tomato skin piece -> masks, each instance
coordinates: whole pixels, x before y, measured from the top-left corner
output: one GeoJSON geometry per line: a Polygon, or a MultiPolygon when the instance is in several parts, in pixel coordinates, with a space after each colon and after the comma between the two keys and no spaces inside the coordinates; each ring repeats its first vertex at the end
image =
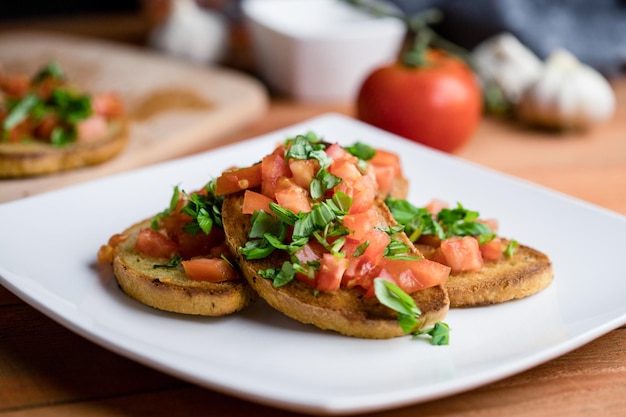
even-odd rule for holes
{"type": "Polygon", "coordinates": [[[459,237],[456,236],[443,240],[440,247],[441,252],[445,258],[446,264],[452,268],[452,273],[454,273],[480,270],[484,264],[477,239],[471,236],[459,237]]]}
{"type": "Polygon", "coordinates": [[[448,152],[454,152],[468,142],[479,125],[482,115],[482,96],[480,87],[473,72],[465,63],[440,51],[430,50],[425,58],[429,61],[425,66],[409,68],[400,62],[378,68],[368,75],[360,88],[357,98],[357,117],[365,122],[433,148],[448,152]]]}
{"type": "Polygon", "coordinates": [[[274,201],[264,195],[247,189],[244,193],[244,197],[242,207],[242,214],[252,214],[256,211],[260,211],[262,210],[269,214],[274,215],[274,213],[270,207],[270,203],[274,201]]]}
{"type": "Polygon", "coordinates": [[[224,172],[221,176],[216,179],[215,190],[215,195],[224,195],[233,193],[247,189],[256,187],[261,185],[262,181],[262,164],[258,163],[249,167],[230,170],[224,172]]]}
{"type": "Polygon", "coordinates": [[[200,257],[180,262],[182,263],[186,276],[190,279],[197,281],[222,282],[234,280],[239,278],[238,274],[226,260],[219,258],[204,258],[200,257]]]}
{"type": "Polygon", "coordinates": [[[345,258],[335,256],[329,253],[323,254],[317,279],[317,289],[321,291],[335,291],[339,290],[343,275],[348,266],[348,260],[345,258]]]}
{"type": "Polygon", "coordinates": [[[150,228],[144,228],[139,231],[134,248],[135,251],[154,258],[170,258],[178,251],[178,246],[174,241],[163,234],[150,228]]]}

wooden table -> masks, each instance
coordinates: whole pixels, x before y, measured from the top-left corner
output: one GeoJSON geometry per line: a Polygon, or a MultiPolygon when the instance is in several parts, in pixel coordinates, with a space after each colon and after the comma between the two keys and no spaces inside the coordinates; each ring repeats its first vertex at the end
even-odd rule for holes
{"type": "MultiPolygon", "coordinates": [[[[255,404],[200,388],[138,364],[108,351],[72,333],[23,302],[0,286],[0,416],[188,416],[201,415],[230,416],[292,416],[296,414],[255,404]]],[[[373,415],[400,416],[622,416],[626,416],[626,325],[572,352],[521,374],[451,397],[373,415]]],[[[614,83],[619,102],[617,114],[612,121],[585,134],[556,135],[532,131],[508,122],[485,119],[470,144],[458,153],[460,157],[543,185],[626,215],[626,78],[614,83]]],[[[276,98],[272,101],[266,118],[226,139],[234,142],[276,129],[329,111],[354,115],[351,104],[304,104],[276,98]]]]}

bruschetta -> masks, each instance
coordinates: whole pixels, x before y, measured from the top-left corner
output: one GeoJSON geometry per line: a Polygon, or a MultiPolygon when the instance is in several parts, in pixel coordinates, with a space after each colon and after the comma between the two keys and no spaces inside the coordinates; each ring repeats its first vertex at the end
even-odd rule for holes
{"type": "Polygon", "coordinates": [[[216,181],[215,193],[226,196],[221,210],[227,244],[249,284],[271,307],[298,321],[350,336],[365,338],[389,338],[417,332],[440,322],[448,312],[449,300],[443,285],[450,271],[449,267],[426,259],[418,252],[397,225],[379,195],[389,195],[400,172],[399,163],[381,163],[368,158],[369,162],[337,144],[328,144],[311,133],[290,138],[255,165],[224,172],[216,181]],[[382,292],[389,287],[404,300],[409,300],[409,312],[392,308],[397,300],[387,303],[382,292]],[[374,163],[385,168],[379,171],[374,163]]]}
{"type": "Polygon", "coordinates": [[[152,218],[137,223],[121,233],[113,235],[106,244],[101,247],[98,253],[98,260],[100,264],[110,263],[113,267],[113,272],[119,286],[127,295],[140,302],[155,308],[178,313],[211,316],[221,316],[234,313],[241,310],[257,299],[257,295],[241,276],[226,245],[220,214],[222,199],[216,198],[212,192],[214,182],[210,182],[201,190],[188,194],[175,187],[169,207],[152,218]]]}
{"type": "Polygon", "coordinates": [[[68,82],[67,78],[58,63],[52,62],[44,67],[31,77],[20,74],[0,73],[0,178],[28,177],[58,172],[101,163],[112,158],[124,149],[128,140],[128,128],[123,103],[115,92],[93,93],[82,92],[68,82]]]}
{"type": "Polygon", "coordinates": [[[403,199],[386,198],[386,203],[393,215],[394,219],[405,226],[405,230],[410,239],[425,257],[450,267],[452,271],[445,284],[452,308],[497,304],[530,296],[549,286],[553,279],[552,263],[546,254],[531,247],[519,244],[516,240],[507,239],[498,235],[498,222],[494,219],[480,219],[479,212],[465,208],[462,203],[450,208],[446,202],[434,200],[425,207],[417,207],[403,199]]]}

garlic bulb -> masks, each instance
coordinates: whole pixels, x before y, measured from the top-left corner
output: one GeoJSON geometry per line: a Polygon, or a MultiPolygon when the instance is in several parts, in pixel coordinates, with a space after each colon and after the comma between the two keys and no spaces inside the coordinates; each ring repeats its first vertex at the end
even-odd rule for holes
{"type": "Polygon", "coordinates": [[[510,33],[502,33],[484,41],[475,48],[472,53],[472,59],[482,83],[492,83],[500,89],[505,99],[514,106],[518,102],[526,88],[538,79],[541,73],[543,64],[539,58],[510,33]]]}
{"type": "Polygon", "coordinates": [[[225,18],[217,12],[203,9],[197,5],[195,0],[172,0],[171,12],[162,23],[151,31],[149,42],[151,46],[161,51],[183,59],[202,64],[211,64],[219,62],[224,56],[228,41],[228,24],[225,18]]]}
{"type": "Polygon", "coordinates": [[[579,62],[572,54],[564,50],[557,50],[550,55],[539,78],[526,89],[518,104],[517,111],[518,118],[532,124],[553,128],[568,129],[584,129],[592,125],[609,119],[613,114],[615,110],[616,101],[614,92],[609,83],[604,77],[592,68],[579,62]]]}

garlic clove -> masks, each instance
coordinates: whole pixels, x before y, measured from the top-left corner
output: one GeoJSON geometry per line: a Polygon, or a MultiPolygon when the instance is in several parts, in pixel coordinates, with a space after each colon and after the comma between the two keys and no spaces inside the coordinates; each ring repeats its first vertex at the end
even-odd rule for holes
{"type": "Polygon", "coordinates": [[[547,60],[542,73],[538,79],[528,87],[520,99],[517,109],[517,115],[519,119],[531,124],[547,127],[563,129],[584,129],[607,120],[614,114],[616,102],[614,91],[608,81],[602,75],[592,68],[578,61],[575,56],[565,50],[560,49],[553,52],[547,60]]]}
{"type": "Polygon", "coordinates": [[[505,32],[485,40],[472,51],[472,60],[480,79],[484,84],[493,83],[501,90],[504,97],[508,102],[515,105],[519,100],[528,86],[536,81],[542,73],[543,63],[532,51],[525,46],[511,33],[505,32]]]}
{"type": "Polygon", "coordinates": [[[197,5],[195,0],[172,0],[171,12],[162,23],[152,30],[150,34],[149,44],[158,50],[176,57],[201,64],[210,64],[219,63],[225,54],[228,42],[229,32],[228,23],[225,17],[216,12],[204,9],[197,5]]]}

